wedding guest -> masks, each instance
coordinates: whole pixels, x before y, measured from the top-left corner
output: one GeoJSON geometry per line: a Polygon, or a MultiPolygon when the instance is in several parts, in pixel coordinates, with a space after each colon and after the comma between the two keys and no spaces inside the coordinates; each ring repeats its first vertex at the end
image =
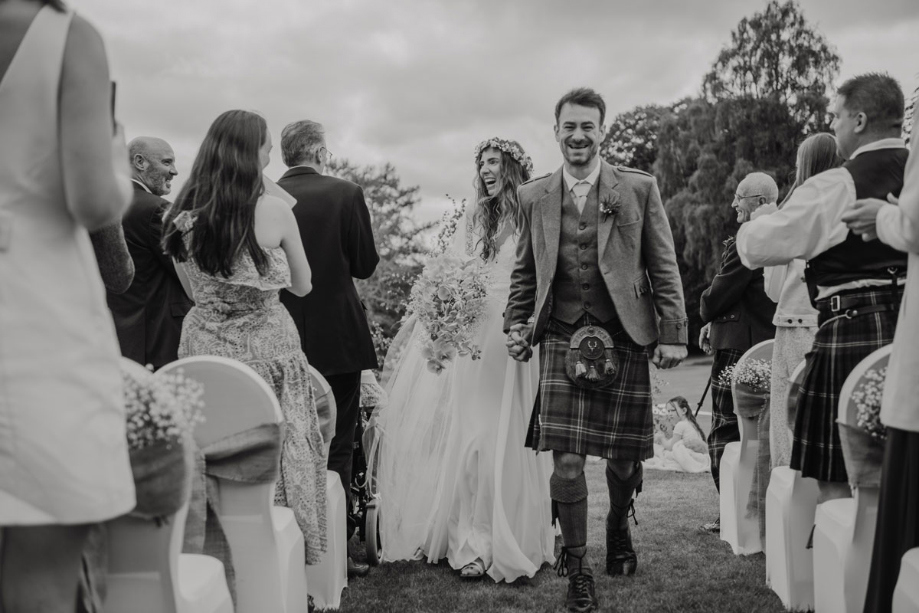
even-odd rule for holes
{"type": "Polygon", "coordinates": [[[0,609],[8,612],[35,611],[58,613],[74,611],[81,552],[91,525],[128,513],[135,505],[133,480],[128,457],[117,343],[88,233],[116,222],[131,198],[125,147],[120,127],[113,133],[109,74],[104,44],[95,28],[54,0],[5,0],[0,3],[0,275],[0,372],[4,373],[0,393],[0,609]]]}
{"type": "MultiPolygon", "coordinates": [[[[726,369],[733,366],[746,351],[760,342],[775,337],[775,328],[772,322],[776,306],[765,293],[763,270],[750,270],[740,262],[734,237],[726,239],[719,271],[701,297],[700,314],[705,325],[700,333],[700,346],[715,351],[711,373],[712,405],[712,424],[708,439],[712,476],[717,490],[720,491],[720,463],[726,444],[741,439],[730,385],[722,382],[721,374],[726,369]]],[[[732,206],[736,210],[738,223],[743,225],[749,221],[754,210],[777,202],[778,189],[774,179],[765,173],[757,172],[748,175],[738,184],[732,206]]],[[[720,517],[702,526],[703,531],[720,532],[720,517]]]]}
{"type": "MultiPolygon", "coordinates": [[[[378,367],[368,322],[352,278],[367,279],[373,274],[379,259],[375,246],[370,217],[361,188],[354,183],[324,174],[332,155],[327,146],[323,125],[312,121],[299,121],[287,125],[282,132],[282,159],[289,169],[277,184],[297,199],[292,211],[299,225],[302,243],[309,261],[316,263],[313,278],[314,291],[304,297],[297,297],[288,292],[281,292],[281,301],[288,309],[299,331],[302,348],[312,364],[331,385],[337,408],[336,428],[328,460],[328,468],[340,476],[346,495],[350,501],[353,442],[359,413],[361,371],[378,367]]],[[[357,563],[349,558],[349,575],[354,576],[369,573],[369,566],[357,563]]],[[[354,529],[349,517],[349,538],[354,529]]]]}
{"type": "Polygon", "coordinates": [[[122,294],[131,286],[135,273],[135,267],[126,243],[121,221],[116,221],[90,233],[90,238],[97,261],[102,281],[107,293],[122,294]]]}
{"type": "Polygon", "coordinates": [[[122,221],[127,245],[135,266],[134,281],[124,293],[108,291],[107,301],[114,319],[123,356],[145,365],[150,364],[155,369],[176,360],[183,319],[192,305],[179,280],[173,261],[163,251],[161,243],[163,231],[162,218],[170,203],[162,197],[170,193],[172,180],[178,173],[175,166],[175,156],[170,145],[161,139],[150,137],[137,137],[128,145],[133,184],[133,200],[122,221]]]}
{"type": "Polygon", "coordinates": [[[889,192],[899,196],[908,152],[900,135],[904,112],[904,97],[898,82],[886,75],[871,73],[849,79],[837,90],[832,123],[840,156],[847,161],[840,167],[813,176],[798,186],[780,211],[755,219],[741,228],[737,238],[738,254],[747,267],[784,265],[796,259],[807,259],[806,284],[818,311],[818,326],[812,350],[808,353],[803,382],[798,398],[790,467],[819,482],[819,502],[851,495],[836,421],[839,396],[844,381],[854,367],[871,352],[892,342],[907,264],[906,255],[878,240],[864,241],[848,229],[841,216],[859,199],[870,197],[885,198],[889,192]]]}
{"type": "Polygon", "coordinates": [[[163,250],[180,264],[176,269],[196,301],[184,320],[178,356],[212,355],[232,358],[247,364],[271,386],[281,406],[285,423],[280,475],[275,496],[276,503],[292,509],[305,538],[307,564],[317,564],[326,548],[326,465],[308,362],[301,349],[295,325],[277,297],[281,288],[302,296],[311,291],[311,273],[290,206],[281,199],[264,193],[262,171],[268,164],[272,143],[265,119],[254,113],[234,109],[217,116],[203,140],[187,181],[164,219],[163,250]]]}
{"type": "Polygon", "coordinates": [[[851,231],[868,241],[876,237],[883,243],[908,254],[909,267],[904,296],[888,365],[880,418],[887,428],[887,434],[876,533],[867,595],[864,608],[865,613],[885,613],[891,610],[893,592],[900,573],[901,558],[906,551],[919,545],[919,380],[916,376],[919,371],[919,216],[919,155],[914,147],[907,161],[904,184],[898,200],[892,193],[884,199],[876,197],[860,198],[843,217],[851,231]]]}
{"type": "MultiPolygon", "coordinates": [[[[769,446],[771,467],[787,466],[790,461],[792,440],[789,427],[786,401],[790,376],[811,348],[817,328],[818,311],[811,305],[804,280],[805,260],[795,259],[786,265],[766,268],[764,274],[767,295],[778,304],[773,322],[776,327],[771,376],[769,419],[769,446]]],[[[779,209],[789,200],[796,187],[814,175],[840,165],[835,137],[827,133],[819,133],[806,138],[798,149],[795,182],[779,209]]],[[[755,212],[753,218],[774,212],[773,208],[767,206],[755,212]]]]}

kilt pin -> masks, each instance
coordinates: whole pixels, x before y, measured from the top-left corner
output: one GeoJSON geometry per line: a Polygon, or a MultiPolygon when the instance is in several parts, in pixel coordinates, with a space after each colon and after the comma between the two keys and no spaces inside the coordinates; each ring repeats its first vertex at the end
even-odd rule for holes
{"type": "MultiPolygon", "coordinates": [[[[638,565],[628,525],[629,511],[642,482],[641,461],[653,456],[653,428],[648,350],[656,343],[686,345],[688,332],[681,284],[670,229],[654,177],[641,171],[611,165],[600,159],[599,168],[586,178],[591,190],[585,194],[572,190],[564,170],[530,180],[518,189],[520,205],[527,224],[519,240],[504,328],[522,324],[532,345],[540,344],[540,385],[525,444],[537,450],[596,456],[619,462],[634,462],[635,470],[624,480],[608,465],[607,472],[611,509],[607,517],[607,573],[632,575],[638,565]],[[613,340],[613,354],[619,370],[610,383],[590,389],[574,381],[569,373],[572,334],[586,325],[604,329],[613,340]]],[[[561,476],[557,467],[550,482],[554,516],[560,523],[564,545],[557,567],[560,575],[569,575],[569,582],[592,572],[586,563],[587,485],[582,471],[575,479],[561,476]]]]}

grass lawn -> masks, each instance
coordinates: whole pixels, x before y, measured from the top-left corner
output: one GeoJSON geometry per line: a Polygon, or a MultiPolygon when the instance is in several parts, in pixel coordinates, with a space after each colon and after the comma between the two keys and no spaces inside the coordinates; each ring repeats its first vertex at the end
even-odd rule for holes
{"type": "MultiPolygon", "coordinates": [[[[635,502],[639,526],[632,525],[633,540],[640,560],[637,575],[628,578],[607,576],[604,571],[605,548],[604,519],[609,507],[603,463],[588,463],[586,471],[589,487],[589,556],[596,571],[601,611],[726,613],[731,612],[784,612],[778,597],[765,585],[765,559],[762,554],[746,557],[733,556],[729,546],[716,536],[697,532],[697,526],[718,516],[718,500],[710,474],[693,475],[660,471],[646,471],[644,489],[635,502]]],[[[446,563],[431,565],[420,561],[383,564],[365,578],[353,580],[342,596],[342,612],[406,613],[487,612],[563,612],[567,579],[558,578],[551,567],[546,566],[531,580],[521,580],[512,585],[495,583],[489,579],[471,583],[460,579],[446,563]]],[[[696,357],[674,370],[661,373],[665,383],[657,403],[675,395],[684,395],[695,408],[711,369],[711,358],[696,357]]],[[[709,395],[701,411],[699,423],[707,432],[711,405],[709,395]]]]}
{"type": "MultiPolygon", "coordinates": [[[[591,495],[589,499],[589,555],[597,572],[601,611],[658,612],[784,612],[778,597],[764,584],[764,555],[734,556],[728,545],[714,536],[697,532],[697,526],[717,515],[718,503],[710,476],[654,471],[646,471],[644,490],[636,503],[639,525],[631,527],[640,566],[635,576],[611,578],[603,572],[605,551],[603,522],[608,506],[603,463],[588,463],[587,474],[591,495]]],[[[447,564],[432,565],[421,562],[387,563],[374,569],[368,577],[351,581],[342,598],[342,612],[429,613],[470,611],[493,612],[563,612],[566,579],[558,578],[547,565],[531,580],[521,580],[512,585],[495,583],[489,579],[472,583],[459,579],[447,564]]]]}

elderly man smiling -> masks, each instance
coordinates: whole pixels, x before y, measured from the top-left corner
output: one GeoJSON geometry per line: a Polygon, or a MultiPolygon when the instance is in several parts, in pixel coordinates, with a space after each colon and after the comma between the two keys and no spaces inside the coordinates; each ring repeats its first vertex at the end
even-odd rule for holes
{"type": "MultiPolygon", "coordinates": [[[[700,313],[705,324],[700,335],[700,346],[708,352],[714,350],[715,355],[711,372],[712,390],[712,425],[708,440],[712,474],[716,487],[720,491],[720,461],[726,445],[730,442],[741,440],[730,387],[721,383],[719,376],[725,369],[734,365],[744,353],[755,344],[774,337],[775,329],[772,323],[776,306],[765,293],[763,269],[751,270],[743,265],[738,255],[735,241],[732,237],[726,240],[719,271],[701,298],[700,313]]],[[[743,225],[751,219],[753,212],[770,204],[773,211],[778,195],[778,188],[773,178],[763,172],[750,173],[741,181],[736,190],[732,206],[737,211],[737,221],[743,225]]],[[[703,531],[720,532],[720,518],[702,526],[703,531]]]]}

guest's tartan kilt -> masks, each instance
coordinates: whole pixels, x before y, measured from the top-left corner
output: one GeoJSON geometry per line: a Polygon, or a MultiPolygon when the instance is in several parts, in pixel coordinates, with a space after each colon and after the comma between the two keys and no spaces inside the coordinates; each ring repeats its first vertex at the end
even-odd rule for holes
{"type": "Polygon", "coordinates": [[[738,421],[734,408],[731,385],[722,383],[721,376],[724,370],[735,365],[746,351],[735,349],[720,349],[715,351],[711,373],[712,421],[707,441],[711,464],[711,471],[716,487],[720,489],[720,463],[726,445],[731,442],[740,441],[738,421]]]}
{"type": "Polygon", "coordinates": [[[571,335],[584,324],[569,325],[551,318],[540,346],[540,384],[526,444],[539,451],[551,450],[613,459],[639,461],[653,457],[653,424],[649,362],[646,349],[632,341],[618,322],[603,325],[591,320],[591,325],[600,325],[611,334],[619,361],[619,374],[608,388],[590,390],[577,387],[567,376],[565,366],[571,335]]]}
{"type": "MultiPolygon", "coordinates": [[[[820,326],[816,334],[812,350],[807,354],[803,382],[798,396],[790,467],[801,471],[802,475],[824,481],[843,482],[848,481],[836,420],[841,389],[847,377],[859,362],[871,353],[893,341],[899,310],[871,313],[850,318],[820,310],[820,326]]],[[[866,304],[880,304],[891,301],[889,289],[885,287],[877,290],[866,290],[846,295],[860,298],[866,304]]]]}

